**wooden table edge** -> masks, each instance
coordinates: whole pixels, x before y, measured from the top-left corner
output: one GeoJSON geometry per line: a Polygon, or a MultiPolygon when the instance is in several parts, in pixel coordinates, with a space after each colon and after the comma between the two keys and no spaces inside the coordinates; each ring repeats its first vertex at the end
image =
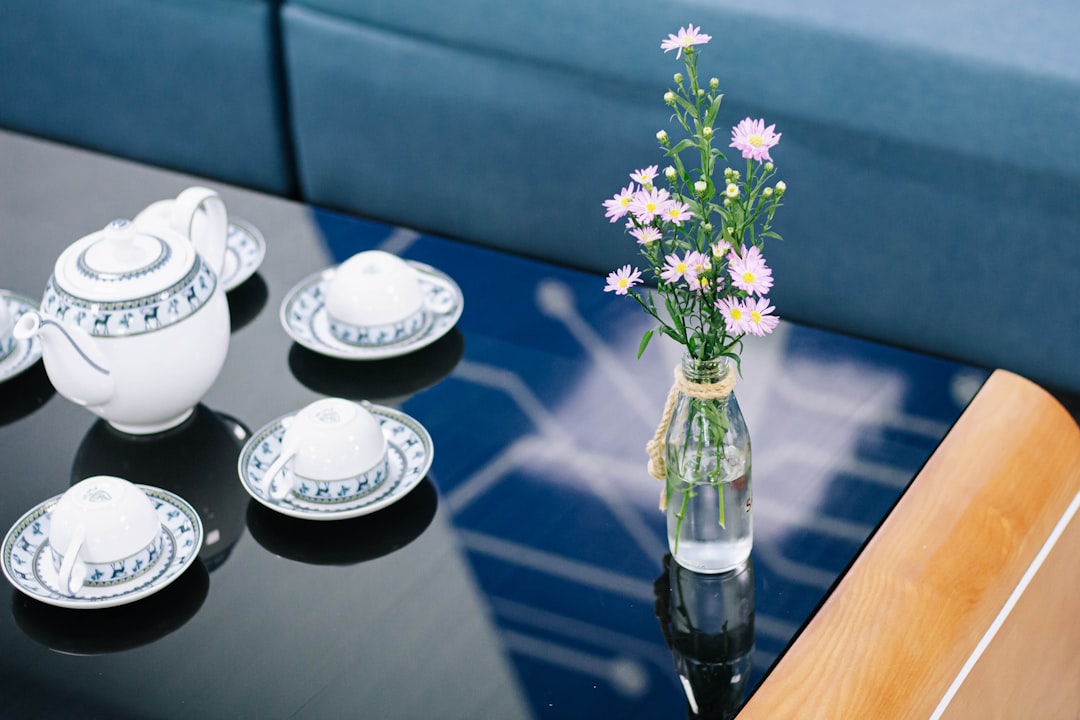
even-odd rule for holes
{"type": "Polygon", "coordinates": [[[989,378],[839,584],[740,713],[739,719],[818,718],[858,718],[1079,717],[1080,699],[1080,622],[1075,621],[1080,579],[1080,521],[1080,429],[1066,410],[1043,389],[1016,374],[998,369],[989,378]]]}

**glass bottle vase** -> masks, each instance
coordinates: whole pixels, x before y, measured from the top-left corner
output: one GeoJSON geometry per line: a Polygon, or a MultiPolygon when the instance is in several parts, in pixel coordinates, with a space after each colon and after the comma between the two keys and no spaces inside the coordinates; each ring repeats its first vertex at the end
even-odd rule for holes
{"type": "MultiPolygon", "coordinates": [[[[699,393],[679,390],[665,439],[668,544],[673,558],[681,566],[700,573],[720,573],[739,567],[749,558],[753,542],[751,468],[751,448],[748,430],[734,393],[718,398],[695,397],[699,393]]],[[[710,385],[730,381],[734,371],[725,358],[701,360],[685,355],[682,362],[682,374],[688,382],[697,385],[710,385]]]]}

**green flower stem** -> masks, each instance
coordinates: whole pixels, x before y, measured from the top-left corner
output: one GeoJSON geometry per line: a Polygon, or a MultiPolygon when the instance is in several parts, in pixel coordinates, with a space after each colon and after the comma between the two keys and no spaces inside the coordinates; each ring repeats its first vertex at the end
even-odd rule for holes
{"type": "Polygon", "coordinates": [[[716,490],[718,506],[718,525],[726,529],[726,518],[724,492],[724,481],[725,437],[729,429],[726,412],[726,400],[706,400],[687,397],[687,422],[688,434],[684,443],[678,446],[675,456],[667,458],[669,462],[665,492],[669,502],[676,488],[682,495],[679,510],[675,512],[676,523],[674,552],[678,552],[678,546],[689,500],[695,494],[698,480],[706,482],[716,490]],[[705,448],[715,448],[715,465],[705,469],[705,448]]]}

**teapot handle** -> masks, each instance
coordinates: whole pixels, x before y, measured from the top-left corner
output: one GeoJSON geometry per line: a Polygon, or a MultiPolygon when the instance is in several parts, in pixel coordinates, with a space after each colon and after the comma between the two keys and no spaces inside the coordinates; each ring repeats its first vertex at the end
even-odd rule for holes
{"type": "Polygon", "coordinates": [[[208,188],[196,186],[187,189],[180,193],[173,204],[171,223],[174,227],[186,233],[197,250],[207,261],[215,274],[220,275],[224,267],[227,247],[228,223],[227,210],[223,201],[217,192],[208,188]]]}

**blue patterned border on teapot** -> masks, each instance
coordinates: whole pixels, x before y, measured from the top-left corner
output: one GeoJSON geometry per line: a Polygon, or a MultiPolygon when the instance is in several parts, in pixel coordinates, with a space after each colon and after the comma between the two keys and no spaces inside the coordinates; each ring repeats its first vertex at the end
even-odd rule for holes
{"type": "Polygon", "coordinates": [[[182,279],[167,289],[142,298],[113,302],[94,302],[72,296],[55,284],[55,276],[50,277],[42,302],[42,311],[61,320],[65,324],[74,324],[92,336],[107,337],[131,336],[151,332],[176,323],[193,314],[209,300],[217,285],[216,274],[200,256],[196,256],[195,264],[182,279]]]}

